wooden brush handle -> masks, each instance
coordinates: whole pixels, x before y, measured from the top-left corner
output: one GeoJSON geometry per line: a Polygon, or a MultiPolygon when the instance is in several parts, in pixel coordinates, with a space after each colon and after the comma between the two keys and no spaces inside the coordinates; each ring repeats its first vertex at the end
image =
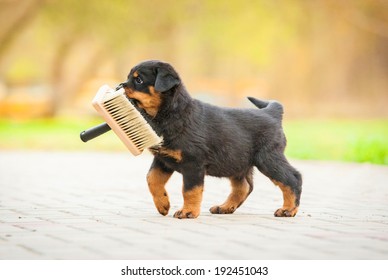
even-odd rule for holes
{"type": "Polygon", "coordinates": [[[88,129],[80,133],[80,137],[83,142],[86,142],[95,138],[111,130],[111,128],[107,123],[103,123],[101,124],[96,126],[88,129]]]}

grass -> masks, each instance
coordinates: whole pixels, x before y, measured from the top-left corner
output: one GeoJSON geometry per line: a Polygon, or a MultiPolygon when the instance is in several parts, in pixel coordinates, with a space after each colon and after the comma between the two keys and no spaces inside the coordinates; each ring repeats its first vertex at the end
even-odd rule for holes
{"type": "Polygon", "coordinates": [[[7,149],[51,150],[113,150],[125,150],[119,139],[112,133],[107,133],[87,143],[82,142],[79,137],[80,132],[102,122],[102,119],[85,118],[87,119],[59,118],[53,119],[41,119],[22,121],[0,119],[0,149],[4,150],[7,149]]]}
{"type": "MultiPolygon", "coordinates": [[[[288,141],[286,152],[287,156],[297,159],[331,160],[336,161],[365,162],[388,165],[388,120],[301,120],[297,121],[288,121],[283,124],[288,141]]],[[[0,149],[67,150],[79,150],[126,151],[126,149],[116,136],[110,132],[87,143],[83,143],[79,138],[79,133],[85,129],[100,123],[102,119],[93,119],[89,118],[83,119],[55,118],[57,119],[48,119],[21,121],[13,121],[0,119],[0,149]]]]}
{"type": "Polygon", "coordinates": [[[284,124],[285,132],[288,138],[287,155],[294,158],[303,159],[332,160],[338,161],[365,162],[388,165],[388,120],[306,120],[301,121],[289,121],[284,124]]]}

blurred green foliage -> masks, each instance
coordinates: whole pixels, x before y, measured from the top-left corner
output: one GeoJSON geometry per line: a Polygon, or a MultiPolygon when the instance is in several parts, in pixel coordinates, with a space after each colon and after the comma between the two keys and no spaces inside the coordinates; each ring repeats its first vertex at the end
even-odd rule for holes
{"type": "Polygon", "coordinates": [[[8,70],[6,78],[8,83],[12,84],[17,83],[21,84],[25,81],[29,82],[38,80],[41,78],[44,71],[42,68],[37,67],[37,61],[29,56],[25,55],[21,55],[16,59],[13,62],[11,66],[8,70]]]}
{"type": "Polygon", "coordinates": [[[121,81],[135,64],[145,59],[158,59],[167,61],[174,65],[186,83],[197,92],[207,92],[225,97],[225,106],[248,94],[269,99],[278,99],[286,105],[288,113],[300,118],[312,116],[348,117],[359,116],[377,118],[387,117],[388,61],[388,2],[375,0],[338,1],[334,0],[301,1],[274,0],[180,0],[150,0],[146,1],[124,0],[27,0],[0,2],[0,76],[5,85],[19,81],[48,84],[53,116],[62,109],[71,107],[78,99],[88,82],[96,79],[121,81]],[[215,81],[223,86],[208,88],[215,81]]]}
{"type": "Polygon", "coordinates": [[[92,118],[87,118],[82,120],[71,118],[57,118],[53,119],[38,119],[23,121],[4,119],[0,119],[0,149],[53,150],[65,150],[69,151],[74,150],[107,150],[109,151],[124,150],[124,146],[120,146],[120,141],[114,133],[107,133],[93,141],[91,141],[86,144],[81,141],[79,137],[80,132],[101,122],[101,120],[92,118]]]}
{"type": "MultiPolygon", "coordinates": [[[[308,121],[287,121],[284,125],[285,131],[288,141],[286,152],[287,156],[298,159],[364,162],[388,165],[388,121],[377,120],[373,121],[325,120],[312,120],[308,121]]],[[[79,138],[80,132],[99,123],[101,119],[87,119],[79,120],[72,118],[58,118],[49,120],[45,119],[26,121],[13,121],[0,119],[0,149],[22,149],[45,150],[71,150],[126,151],[125,147],[112,131],[84,144],[79,138]]]]}
{"type": "Polygon", "coordinates": [[[367,162],[379,164],[388,164],[388,121],[384,120],[304,120],[302,121],[286,121],[284,126],[288,141],[286,152],[291,157],[303,159],[330,160],[350,161],[359,162],[367,162]]]}

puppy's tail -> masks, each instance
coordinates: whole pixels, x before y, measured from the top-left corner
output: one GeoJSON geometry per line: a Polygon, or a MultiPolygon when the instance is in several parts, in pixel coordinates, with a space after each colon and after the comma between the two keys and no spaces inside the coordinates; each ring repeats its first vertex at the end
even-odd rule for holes
{"type": "Polygon", "coordinates": [[[279,102],[271,100],[272,101],[263,101],[252,97],[248,97],[249,101],[251,101],[254,105],[260,109],[266,110],[269,114],[278,119],[281,120],[284,112],[283,107],[279,102]]]}

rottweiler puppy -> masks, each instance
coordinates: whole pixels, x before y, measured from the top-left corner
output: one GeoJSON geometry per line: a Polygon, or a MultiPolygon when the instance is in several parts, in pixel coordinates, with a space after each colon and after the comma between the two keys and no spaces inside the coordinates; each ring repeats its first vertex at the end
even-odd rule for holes
{"type": "Polygon", "coordinates": [[[156,207],[160,214],[167,215],[170,207],[169,198],[164,186],[175,170],[183,175],[183,193],[184,203],[182,208],[173,215],[177,219],[199,217],[204,185],[204,175],[229,178],[231,183],[231,192],[224,203],[211,207],[210,212],[214,214],[231,214],[245,201],[253,189],[253,170],[255,166],[282,190],[284,202],[283,206],[275,211],[275,217],[294,217],[298,210],[302,188],[302,178],[300,173],[290,165],[284,154],[286,140],[282,127],[283,106],[275,101],[268,102],[249,97],[249,100],[258,108],[246,109],[223,108],[204,103],[190,97],[178,74],[170,64],[160,61],[152,60],[140,63],[131,70],[126,81],[122,85],[128,98],[132,99],[147,115],[149,123],[163,139],[163,145],[150,149],[154,156],[153,162],[147,176],[147,182],[156,207]]]}

